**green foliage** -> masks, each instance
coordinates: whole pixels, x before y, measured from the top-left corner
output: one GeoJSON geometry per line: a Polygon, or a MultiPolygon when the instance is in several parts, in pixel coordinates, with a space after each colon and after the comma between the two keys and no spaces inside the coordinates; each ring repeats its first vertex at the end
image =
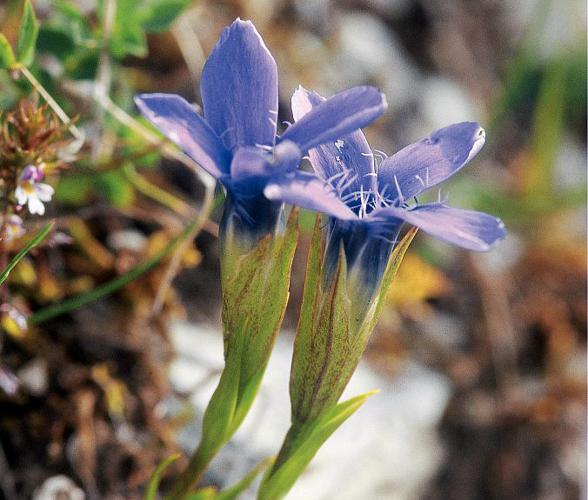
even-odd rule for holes
{"type": "Polygon", "coordinates": [[[191,3],[191,0],[146,0],[139,15],[142,28],[147,32],[161,32],[166,31],[179,15],[185,7],[191,3]]]}
{"type": "Polygon", "coordinates": [[[273,458],[269,458],[259,463],[238,482],[225,490],[219,492],[214,487],[208,487],[200,489],[195,492],[185,495],[181,500],[233,500],[237,499],[239,495],[249,488],[257,476],[269,465],[273,462],[273,458]]]}
{"type": "Polygon", "coordinates": [[[123,58],[128,55],[143,57],[147,55],[147,44],[146,33],[166,31],[184,8],[189,4],[191,0],[143,0],[138,2],[134,0],[118,0],[113,30],[110,45],[111,52],[114,57],[123,58]]]}
{"type": "Polygon", "coordinates": [[[80,206],[89,201],[94,183],[94,177],[90,175],[86,176],[77,175],[75,176],[62,177],[57,186],[54,199],[66,205],[73,206],[80,206]]]}
{"type": "Polygon", "coordinates": [[[0,286],[7,279],[10,273],[14,268],[27,253],[45,239],[53,227],[55,222],[49,222],[15,255],[9,263],[7,267],[0,273],[0,286]]]}
{"type": "Polygon", "coordinates": [[[120,207],[128,207],[133,203],[135,196],[135,191],[133,187],[122,172],[118,170],[112,170],[95,175],[95,181],[97,186],[106,198],[112,205],[120,207]]]}
{"type": "Polygon", "coordinates": [[[4,35],[0,32],[0,69],[7,69],[13,66],[16,62],[16,58],[14,54],[13,50],[10,44],[4,35]]]}
{"type": "Polygon", "coordinates": [[[299,427],[292,427],[287,437],[281,453],[276,462],[276,467],[265,476],[259,489],[258,500],[277,500],[283,498],[293,486],[295,482],[327,439],[354,413],[358,410],[369,397],[379,391],[373,391],[353,398],[329,408],[318,417],[305,423],[299,427]]]}
{"type": "Polygon", "coordinates": [[[53,54],[62,60],[75,51],[76,47],[75,41],[68,30],[63,27],[57,26],[41,25],[39,30],[38,43],[38,47],[44,51],[53,54]]]}
{"type": "Polygon", "coordinates": [[[217,452],[231,437],[245,418],[257,393],[282,321],[288,299],[291,267],[298,236],[297,219],[298,211],[293,209],[284,233],[276,236],[267,235],[252,249],[244,250],[240,242],[233,239],[230,233],[222,238],[223,244],[221,274],[223,293],[223,319],[225,365],[218,385],[206,409],[203,420],[202,438],[197,450],[172,492],[172,498],[180,498],[192,488],[217,452]]]}
{"type": "Polygon", "coordinates": [[[287,493],[321,446],[328,438],[372,393],[359,396],[343,403],[336,404],[355,369],[378,318],[388,290],[408,248],[418,230],[412,228],[394,250],[388,262],[379,293],[367,308],[362,304],[358,308],[354,303],[357,290],[353,277],[349,277],[344,251],[340,251],[338,267],[332,280],[325,286],[323,264],[324,240],[320,225],[320,218],[317,218],[307,264],[305,288],[295,343],[290,382],[290,396],[292,407],[292,424],[274,466],[264,479],[259,492],[259,499],[270,500],[282,498],[287,493]]]}
{"type": "Polygon", "coordinates": [[[26,0],[24,5],[23,16],[21,22],[20,30],[17,45],[17,50],[18,62],[26,66],[30,66],[34,62],[35,50],[39,29],[39,24],[36,18],[34,10],[31,4],[30,0],[26,0]]]}
{"type": "Polygon", "coordinates": [[[325,289],[323,262],[324,242],[320,227],[320,219],[317,219],[307,266],[305,287],[295,342],[290,384],[290,396],[292,404],[292,425],[298,425],[319,416],[324,410],[337,402],[355,369],[378,318],[383,298],[416,231],[411,230],[392,253],[382,282],[380,295],[366,307],[357,297],[359,287],[353,276],[348,274],[345,256],[341,249],[337,272],[325,289]]]}
{"type": "Polygon", "coordinates": [[[528,172],[526,186],[526,195],[532,197],[541,196],[546,197],[552,195],[554,181],[553,168],[558,151],[562,132],[566,98],[566,88],[568,65],[566,59],[559,59],[550,64],[542,81],[533,120],[532,168],[528,172]]]}
{"type": "Polygon", "coordinates": [[[166,459],[160,464],[158,466],[150,478],[144,498],[144,500],[156,500],[158,497],[158,490],[162,475],[168,467],[180,457],[180,455],[172,455],[166,459]]]}
{"type": "Polygon", "coordinates": [[[234,500],[250,486],[258,475],[274,461],[273,457],[268,459],[264,460],[257,465],[239,481],[237,483],[223,491],[219,492],[216,498],[218,500],[234,500]]]}

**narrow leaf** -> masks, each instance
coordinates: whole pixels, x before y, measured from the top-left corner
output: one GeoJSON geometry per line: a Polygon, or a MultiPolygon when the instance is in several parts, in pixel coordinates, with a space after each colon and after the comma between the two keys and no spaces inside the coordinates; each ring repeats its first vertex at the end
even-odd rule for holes
{"type": "Polygon", "coordinates": [[[0,286],[7,279],[9,274],[12,270],[19,262],[29,251],[40,243],[48,234],[54,225],[54,221],[48,223],[25,245],[15,256],[10,262],[6,268],[0,274],[0,286]]]}
{"type": "Polygon", "coordinates": [[[26,0],[23,13],[17,45],[17,51],[18,61],[24,65],[29,66],[33,63],[34,59],[39,27],[34,10],[31,4],[30,0],[26,0]]]}
{"type": "Polygon", "coordinates": [[[274,458],[272,457],[264,460],[257,465],[246,475],[242,479],[232,486],[225,490],[220,492],[216,497],[216,500],[234,500],[250,486],[258,475],[261,472],[273,462],[274,458]]]}
{"type": "Polygon", "coordinates": [[[0,32],[0,69],[8,69],[16,63],[16,59],[12,48],[10,44],[4,35],[0,32]]]}
{"type": "Polygon", "coordinates": [[[147,5],[146,9],[140,15],[142,28],[147,32],[162,32],[168,29],[170,26],[181,13],[184,8],[189,4],[191,0],[157,0],[147,5]]]}
{"type": "Polygon", "coordinates": [[[163,474],[168,467],[181,456],[177,454],[169,457],[159,464],[150,478],[144,498],[144,500],[156,500],[157,498],[160,481],[163,474]]]}
{"type": "Polygon", "coordinates": [[[213,487],[205,487],[185,496],[182,497],[181,500],[216,500],[219,498],[217,489],[213,487]]]}
{"type": "Polygon", "coordinates": [[[379,391],[373,391],[357,396],[336,405],[327,410],[317,419],[308,422],[298,429],[291,433],[287,458],[282,463],[278,463],[263,479],[258,495],[258,499],[269,500],[277,500],[283,498],[288,492],[322,445],[354,412],[358,410],[369,397],[379,391]]]}
{"type": "MultiPolygon", "coordinates": [[[[382,283],[376,306],[377,308],[374,317],[374,323],[378,320],[379,314],[384,303],[387,292],[392,283],[392,282],[409,247],[418,231],[417,227],[411,227],[403,238],[393,251],[388,262],[382,283]]],[[[372,330],[375,324],[370,326],[372,330]]]]}

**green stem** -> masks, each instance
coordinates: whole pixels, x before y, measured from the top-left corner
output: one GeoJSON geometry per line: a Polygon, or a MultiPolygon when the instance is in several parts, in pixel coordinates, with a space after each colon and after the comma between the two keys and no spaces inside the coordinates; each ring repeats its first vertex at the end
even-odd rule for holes
{"type": "Polygon", "coordinates": [[[188,216],[194,211],[191,207],[180,199],[150,182],[137,172],[134,166],[130,164],[127,164],[122,167],[122,171],[127,180],[132,184],[135,189],[141,193],[173,211],[181,215],[188,216]]]}
{"type": "Polygon", "coordinates": [[[7,266],[0,274],[0,286],[7,279],[9,274],[20,261],[30,250],[41,242],[48,234],[52,228],[55,222],[49,222],[20,250],[10,262],[7,266]]]}

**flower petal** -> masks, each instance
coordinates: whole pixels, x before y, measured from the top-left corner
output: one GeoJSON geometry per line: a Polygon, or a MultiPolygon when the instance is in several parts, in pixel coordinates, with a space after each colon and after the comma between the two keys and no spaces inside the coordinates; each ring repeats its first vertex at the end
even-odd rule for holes
{"type": "Polygon", "coordinates": [[[506,236],[506,231],[503,223],[500,219],[485,213],[454,208],[439,204],[420,205],[412,209],[405,209],[397,207],[389,207],[381,209],[373,213],[374,222],[390,217],[403,220],[446,242],[471,250],[480,251],[489,251],[493,245],[506,236]]]}
{"type": "Polygon", "coordinates": [[[236,20],[225,29],[215,47],[205,63],[201,78],[201,95],[205,115],[208,122],[222,139],[226,147],[233,150],[239,146],[274,145],[275,138],[278,107],[278,80],[276,63],[253,24],[249,21],[236,20]]]}
{"type": "Polygon", "coordinates": [[[326,183],[311,173],[300,171],[296,171],[285,176],[281,176],[269,182],[264,189],[264,193],[267,198],[271,200],[278,200],[287,203],[293,204],[307,209],[321,212],[341,220],[356,220],[357,216],[341,201],[333,189],[326,183]]]}
{"type": "Polygon", "coordinates": [[[14,193],[18,205],[22,206],[26,204],[28,197],[28,195],[23,187],[19,186],[17,186],[14,193]]]}
{"type": "Polygon", "coordinates": [[[272,172],[272,164],[267,160],[271,158],[270,154],[264,155],[262,151],[256,148],[241,148],[235,152],[231,166],[231,175],[230,180],[226,184],[236,198],[250,198],[254,196],[260,196],[272,172]]]}
{"type": "Polygon", "coordinates": [[[41,201],[46,202],[50,202],[54,193],[54,189],[50,185],[43,183],[37,183],[34,187],[37,196],[41,201]]]}
{"type": "Polygon", "coordinates": [[[169,139],[175,143],[186,153],[214,177],[219,178],[228,173],[230,165],[230,152],[225,149],[220,139],[206,122],[185,99],[177,95],[156,93],[154,94],[143,94],[135,97],[135,103],[143,115],[147,118],[169,139]]]}
{"type": "Polygon", "coordinates": [[[45,211],[45,207],[39,198],[35,194],[28,197],[28,211],[32,214],[44,215],[45,211]]]}
{"type": "MultiPolygon", "coordinates": [[[[339,192],[342,197],[351,193],[363,191],[367,192],[375,190],[376,184],[373,155],[366,139],[360,129],[334,141],[323,144],[309,151],[310,162],[318,176],[325,180],[332,179],[332,184],[341,186],[339,192]],[[349,171],[345,174],[345,170],[349,171]]],[[[316,92],[311,92],[300,86],[292,97],[292,109],[295,121],[299,120],[314,108],[326,100],[316,92]]]]}
{"type": "Polygon", "coordinates": [[[358,86],[341,92],[327,99],[304,114],[292,125],[285,131],[279,140],[290,140],[296,143],[302,151],[306,151],[318,145],[337,140],[348,134],[368,125],[383,113],[388,106],[384,96],[376,87],[358,86]]]}
{"type": "Polygon", "coordinates": [[[378,168],[378,183],[380,192],[389,200],[400,199],[410,199],[423,191],[444,181],[458,171],[477,155],[485,141],[485,132],[476,122],[463,122],[446,127],[436,131],[431,136],[410,145],[382,161],[378,168]]]}

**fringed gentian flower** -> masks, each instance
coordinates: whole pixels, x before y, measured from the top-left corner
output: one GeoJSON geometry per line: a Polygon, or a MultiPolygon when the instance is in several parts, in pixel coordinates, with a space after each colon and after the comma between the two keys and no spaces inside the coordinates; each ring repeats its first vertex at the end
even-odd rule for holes
{"type": "Polygon", "coordinates": [[[50,202],[54,193],[54,189],[49,185],[41,182],[44,178],[44,174],[41,168],[31,165],[27,165],[23,170],[20,177],[14,194],[16,198],[18,205],[23,206],[27,205],[29,213],[34,214],[43,215],[45,212],[44,202],[50,202]]]}
{"type": "Polygon", "coordinates": [[[209,462],[234,433],[247,413],[257,391],[282,320],[287,301],[291,266],[297,239],[297,225],[294,211],[285,225],[283,219],[284,202],[267,198],[263,191],[271,182],[297,182],[296,172],[303,155],[310,149],[343,136],[369,123],[384,112],[387,103],[381,93],[373,87],[358,87],[345,91],[322,103],[286,129],[282,136],[277,136],[278,92],[276,63],[251,22],[237,20],[226,29],[204,65],[200,85],[204,117],[200,116],[190,104],[177,95],[145,94],[137,97],[136,102],[142,113],[167,137],[223,184],[227,192],[220,232],[225,367],[218,386],[204,415],[202,439],[188,466],[173,489],[171,498],[181,498],[195,484],[209,462]]]}
{"type": "MultiPolygon", "coordinates": [[[[358,363],[377,320],[383,299],[415,231],[411,231],[398,243],[401,227],[406,222],[450,243],[472,250],[486,251],[506,234],[501,220],[487,214],[448,207],[443,202],[420,204],[415,196],[450,177],[476,156],[484,143],[484,131],[476,123],[461,123],[447,127],[385,159],[375,169],[374,154],[360,130],[310,150],[309,157],[316,174],[297,172],[291,174],[291,179],[274,181],[266,186],[265,193],[268,198],[287,202],[323,212],[329,216],[326,224],[316,226],[308,262],[304,294],[295,342],[290,381],[291,425],[275,463],[262,482],[258,498],[265,500],[282,498],[330,434],[363,403],[369,393],[342,403],[337,403],[358,363]]],[[[296,120],[301,120],[324,101],[320,96],[300,88],[293,97],[293,113],[296,120]]]]}
{"type": "MultiPolygon", "coordinates": [[[[327,269],[332,272],[337,262],[340,244],[343,244],[349,269],[357,272],[370,296],[377,289],[391,251],[398,239],[402,225],[407,222],[442,240],[469,250],[486,251],[506,235],[502,220],[484,213],[448,207],[444,202],[419,203],[416,197],[452,176],[478,154],[485,141],[485,132],[477,123],[463,122],[446,127],[382,160],[376,169],[374,152],[370,148],[363,133],[359,130],[339,139],[312,149],[308,155],[316,175],[299,171],[292,175],[297,179],[278,180],[267,185],[264,191],[269,198],[284,201],[326,213],[330,216],[327,256],[327,269]]],[[[299,88],[293,96],[292,107],[295,120],[300,120],[325,100],[318,94],[299,88]]]]}
{"type": "Polygon", "coordinates": [[[179,96],[162,94],[144,94],[135,98],[138,107],[169,139],[177,144],[225,187],[228,195],[224,213],[223,227],[235,230],[238,237],[254,243],[262,236],[274,230],[281,212],[281,202],[268,200],[263,194],[264,187],[270,182],[282,179],[297,168],[303,154],[309,149],[339,137],[369,123],[382,114],[386,106],[383,95],[374,87],[356,87],[343,92],[322,103],[284,132],[281,136],[277,136],[278,104],[278,80],[276,63],[252,23],[236,20],[231,26],[226,28],[203,68],[200,87],[204,116],[200,116],[191,105],[179,96]]]}

